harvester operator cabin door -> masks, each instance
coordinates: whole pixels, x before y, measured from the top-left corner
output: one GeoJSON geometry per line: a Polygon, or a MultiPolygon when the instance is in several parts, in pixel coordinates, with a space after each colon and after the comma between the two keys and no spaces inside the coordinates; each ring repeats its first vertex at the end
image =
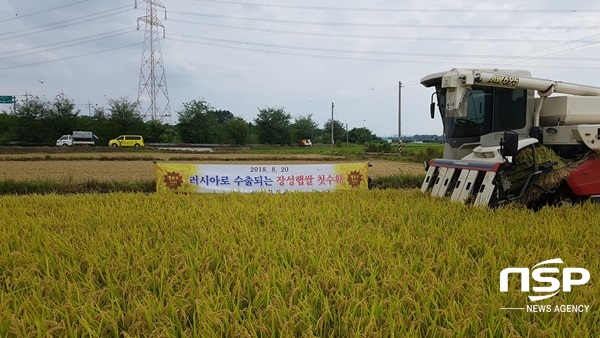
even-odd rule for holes
{"type": "Polygon", "coordinates": [[[460,138],[468,138],[477,137],[491,132],[492,123],[493,92],[492,88],[481,87],[470,89],[467,93],[464,100],[461,105],[461,109],[450,112],[448,110],[445,120],[446,131],[448,136],[453,139],[460,138]]]}
{"type": "Polygon", "coordinates": [[[517,89],[479,86],[475,86],[468,91],[461,105],[461,109],[445,112],[444,121],[444,129],[448,137],[452,139],[457,139],[478,138],[483,135],[495,132],[510,130],[515,130],[524,128],[526,124],[526,97],[527,91],[523,89],[517,89]]]}

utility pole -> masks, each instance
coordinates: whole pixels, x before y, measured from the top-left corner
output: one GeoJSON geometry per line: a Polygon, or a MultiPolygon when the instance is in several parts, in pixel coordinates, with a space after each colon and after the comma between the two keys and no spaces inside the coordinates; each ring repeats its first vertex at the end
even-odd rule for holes
{"type": "Polygon", "coordinates": [[[398,139],[399,145],[402,141],[401,126],[401,93],[402,83],[403,82],[399,81],[399,85],[398,104],[398,139]]]}
{"type": "MultiPolygon", "coordinates": [[[[165,20],[166,18],[166,7],[158,0],[143,0],[146,4],[146,15],[137,19],[137,29],[139,30],[141,21],[145,23],[145,33],[140,72],[138,95],[137,101],[142,112],[143,118],[151,120],[161,120],[171,115],[167,85],[158,29],[162,26],[163,32],[163,39],[166,35],[164,26],[157,16],[157,7],[165,9],[165,20]],[[145,111],[142,107],[143,97],[145,94],[150,101],[149,105],[145,111]],[[160,94],[166,100],[163,108],[160,107],[158,100],[160,94]]],[[[137,8],[137,0],[135,2],[135,8],[137,8]]]]}
{"type": "Polygon", "coordinates": [[[331,110],[331,143],[333,147],[334,141],[334,104],[332,101],[331,110]]]}

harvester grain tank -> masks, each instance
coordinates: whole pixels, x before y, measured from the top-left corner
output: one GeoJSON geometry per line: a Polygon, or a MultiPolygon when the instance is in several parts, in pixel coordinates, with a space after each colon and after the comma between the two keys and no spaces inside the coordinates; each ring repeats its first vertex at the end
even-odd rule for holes
{"type": "Polygon", "coordinates": [[[430,108],[432,119],[436,112],[436,105],[443,122],[445,141],[443,158],[430,160],[421,190],[435,196],[450,197],[452,201],[494,206],[514,201],[530,204],[537,203],[555,203],[600,197],[600,94],[600,88],[532,77],[527,70],[503,70],[453,69],[449,71],[427,75],[420,81],[424,86],[435,88],[430,108]]]}

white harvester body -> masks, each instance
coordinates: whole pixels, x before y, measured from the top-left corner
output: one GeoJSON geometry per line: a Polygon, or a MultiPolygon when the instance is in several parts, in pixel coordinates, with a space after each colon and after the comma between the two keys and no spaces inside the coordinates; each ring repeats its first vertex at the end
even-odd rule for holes
{"type": "MultiPolygon", "coordinates": [[[[529,148],[535,160],[535,148],[541,144],[550,148],[560,155],[570,157],[581,156],[588,151],[600,149],[600,88],[532,77],[528,71],[516,70],[502,70],[453,69],[447,72],[437,73],[426,76],[420,81],[424,86],[436,88],[437,105],[433,100],[430,109],[433,118],[436,105],[443,121],[445,142],[443,159],[435,159],[430,162],[421,190],[435,196],[449,196],[451,200],[478,205],[496,204],[522,197],[532,185],[536,177],[550,171],[553,164],[534,165],[525,181],[520,183],[526,185],[515,194],[509,191],[511,184],[504,173],[512,161],[512,156],[506,156],[502,150],[502,141],[507,131],[516,138],[512,145],[514,153],[529,148]]],[[[600,194],[600,179],[593,178],[585,193],[600,194]]],[[[577,184],[583,184],[580,178],[576,178],[577,184]]]]}

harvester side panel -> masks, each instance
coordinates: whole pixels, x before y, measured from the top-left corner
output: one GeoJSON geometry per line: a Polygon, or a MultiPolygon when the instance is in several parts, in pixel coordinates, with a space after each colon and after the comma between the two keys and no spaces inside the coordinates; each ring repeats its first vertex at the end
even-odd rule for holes
{"type": "Polygon", "coordinates": [[[457,181],[455,185],[454,190],[451,196],[451,201],[454,202],[459,201],[460,196],[462,192],[464,184],[470,171],[468,170],[462,170],[457,181]]]}
{"type": "Polygon", "coordinates": [[[432,166],[430,166],[428,170],[424,181],[421,188],[421,191],[424,193],[428,190],[431,185],[432,181],[433,181],[434,175],[436,171],[436,167],[432,166]]]}
{"type": "Polygon", "coordinates": [[[460,193],[458,197],[458,201],[459,201],[464,204],[473,191],[474,185],[475,182],[480,171],[476,170],[468,170],[468,174],[466,180],[465,180],[463,185],[460,189],[460,193]]]}
{"type": "Polygon", "coordinates": [[[438,169],[440,170],[439,171],[432,190],[431,195],[435,197],[438,196],[440,189],[441,188],[443,184],[444,178],[448,169],[449,168],[443,167],[438,169]]]}
{"type": "Polygon", "coordinates": [[[440,197],[444,197],[446,194],[449,188],[455,173],[456,169],[454,168],[448,168],[445,175],[444,176],[441,180],[441,185],[438,192],[437,196],[440,197]]]}
{"type": "Polygon", "coordinates": [[[485,176],[478,193],[475,201],[474,205],[488,205],[495,188],[493,182],[497,172],[486,172],[485,176]]]}

